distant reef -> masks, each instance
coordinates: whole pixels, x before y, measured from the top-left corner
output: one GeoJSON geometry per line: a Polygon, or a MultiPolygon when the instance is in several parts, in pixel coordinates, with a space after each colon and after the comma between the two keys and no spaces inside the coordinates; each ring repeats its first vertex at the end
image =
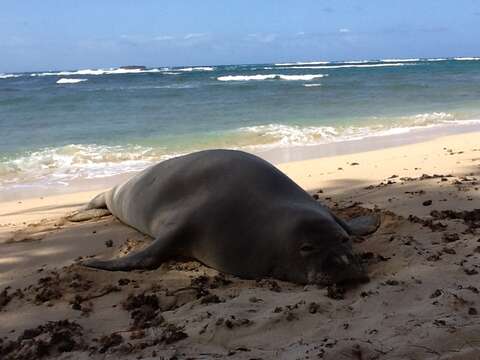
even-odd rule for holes
{"type": "Polygon", "coordinates": [[[146,66],[140,65],[126,65],[128,66],[123,66],[119,67],[119,69],[128,70],[145,70],[146,68],[146,66]]]}

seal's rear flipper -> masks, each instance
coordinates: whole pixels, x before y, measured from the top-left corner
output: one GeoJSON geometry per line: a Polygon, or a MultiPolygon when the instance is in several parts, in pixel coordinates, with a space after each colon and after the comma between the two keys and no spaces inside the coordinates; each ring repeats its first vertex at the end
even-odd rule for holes
{"type": "Polygon", "coordinates": [[[106,198],[106,193],[104,192],[94,197],[83,209],[83,210],[100,209],[107,209],[106,198]]]}
{"type": "Polygon", "coordinates": [[[178,240],[176,237],[176,232],[172,230],[166,230],[163,234],[158,237],[148,246],[144,249],[120,258],[109,260],[88,259],[81,263],[83,266],[112,271],[124,271],[146,269],[154,269],[158,267],[172,255],[171,250],[172,246],[178,245],[178,240]]]}
{"type": "Polygon", "coordinates": [[[80,222],[100,218],[107,215],[111,214],[107,207],[105,193],[101,193],[95,197],[86,205],[75,212],[66,217],[67,220],[74,222],[80,222]]]}
{"type": "Polygon", "coordinates": [[[376,231],[380,225],[381,221],[380,219],[380,215],[373,213],[372,214],[360,216],[346,221],[345,222],[350,230],[351,234],[359,236],[364,236],[372,233],[376,231]]]}
{"type": "Polygon", "coordinates": [[[89,210],[80,210],[66,217],[67,220],[73,222],[81,222],[90,220],[94,219],[98,219],[105,216],[109,215],[112,213],[107,209],[91,209],[89,210]]]}

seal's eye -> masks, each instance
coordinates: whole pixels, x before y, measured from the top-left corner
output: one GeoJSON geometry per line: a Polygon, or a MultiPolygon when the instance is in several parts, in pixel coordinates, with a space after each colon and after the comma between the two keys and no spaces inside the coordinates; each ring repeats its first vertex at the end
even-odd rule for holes
{"type": "Polygon", "coordinates": [[[300,247],[300,251],[303,253],[309,253],[313,251],[314,249],[314,247],[310,244],[304,244],[300,247]]]}

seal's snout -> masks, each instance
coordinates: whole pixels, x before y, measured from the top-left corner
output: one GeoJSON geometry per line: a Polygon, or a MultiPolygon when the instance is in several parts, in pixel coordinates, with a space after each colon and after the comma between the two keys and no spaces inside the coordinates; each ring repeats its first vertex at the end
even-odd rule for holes
{"type": "Polygon", "coordinates": [[[368,282],[369,280],[368,276],[364,267],[361,263],[359,258],[355,255],[350,253],[340,254],[331,253],[325,260],[323,267],[323,271],[328,274],[330,274],[333,282],[338,283],[346,282],[350,283],[363,282],[368,282]]]}

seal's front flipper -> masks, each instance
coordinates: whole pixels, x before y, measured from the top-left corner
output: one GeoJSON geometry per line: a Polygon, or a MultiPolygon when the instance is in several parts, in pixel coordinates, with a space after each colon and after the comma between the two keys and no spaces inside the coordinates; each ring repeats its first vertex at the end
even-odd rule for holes
{"type": "Polygon", "coordinates": [[[380,225],[381,221],[380,219],[380,215],[373,213],[372,214],[360,216],[346,221],[345,222],[349,229],[352,235],[363,236],[370,234],[376,231],[380,225]]]}
{"type": "Polygon", "coordinates": [[[108,260],[88,259],[81,264],[88,267],[112,271],[126,271],[138,269],[155,269],[163,262],[167,260],[172,254],[171,250],[176,240],[176,232],[168,231],[155,239],[149,246],[142,250],[117,259],[108,260]]]}

